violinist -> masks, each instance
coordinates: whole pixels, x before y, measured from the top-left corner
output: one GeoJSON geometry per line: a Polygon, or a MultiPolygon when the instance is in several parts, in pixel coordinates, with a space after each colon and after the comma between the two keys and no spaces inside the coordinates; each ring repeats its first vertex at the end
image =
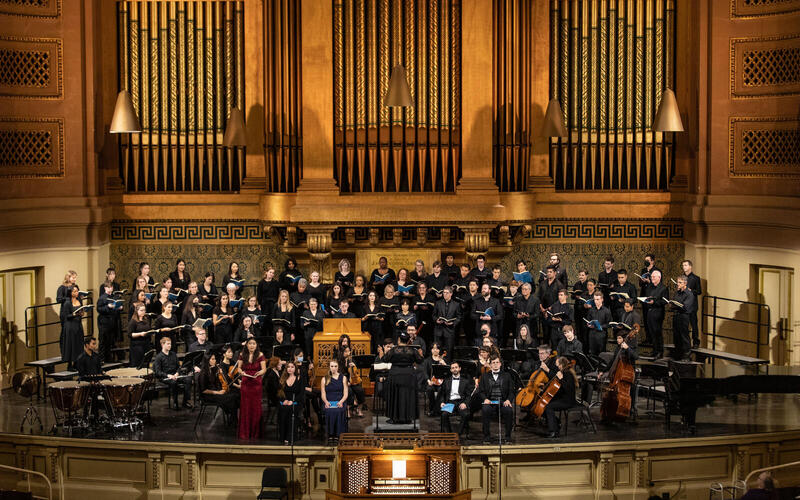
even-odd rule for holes
{"type": "Polygon", "coordinates": [[[221,353],[221,359],[219,364],[221,372],[225,378],[228,387],[228,391],[235,393],[238,397],[238,392],[240,388],[241,376],[234,371],[235,362],[233,362],[234,356],[234,349],[230,344],[224,347],[221,353]]]}
{"type": "Polygon", "coordinates": [[[430,352],[430,356],[426,357],[417,368],[418,375],[421,380],[421,385],[427,395],[429,404],[429,416],[435,416],[438,412],[438,406],[436,405],[437,395],[442,381],[438,380],[433,377],[433,365],[447,365],[445,360],[441,351],[441,343],[434,341],[431,345],[430,352]]]}
{"type": "Polygon", "coordinates": [[[201,400],[207,404],[211,404],[221,407],[227,417],[231,417],[235,412],[239,405],[239,393],[231,391],[222,365],[217,363],[217,354],[213,352],[209,352],[204,358],[201,371],[198,380],[198,387],[201,400]]]}
{"type": "Polygon", "coordinates": [[[490,348],[486,347],[480,347],[478,357],[477,364],[478,372],[476,375],[476,386],[477,384],[477,379],[482,375],[490,371],[490,348]]]}
{"type": "Polygon", "coordinates": [[[450,419],[452,415],[457,415],[459,419],[458,431],[459,435],[468,438],[469,430],[470,404],[470,400],[475,388],[474,383],[470,378],[461,376],[461,367],[459,361],[453,361],[450,365],[450,370],[451,376],[444,381],[441,386],[438,397],[440,412],[441,410],[440,428],[441,432],[452,432],[450,419]],[[453,408],[452,412],[442,411],[441,408],[448,404],[452,404],[453,408]]]}
{"type": "Polygon", "coordinates": [[[351,347],[347,345],[342,347],[340,352],[339,363],[346,371],[350,385],[348,408],[352,406],[356,407],[356,413],[359,418],[364,416],[362,408],[365,403],[366,397],[364,389],[362,385],[361,375],[353,360],[351,347]]]}
{"type": "Polygon", "coordinates": [[[548,438],[559,438],[560,420],[557,416],[558,411],[570,408],[576,405],[576,401],[575,396],[578,385],[578,380],[569,360],[562,356],[557,359],[556,364],[558,371],[554,374],[560,381],[560,387],[553,397],[544,409],[544,415],[547,422],[548,430],[548,438]]]}
{"type": "Polygon", "coordinates": [[[490,363],[490,372],[483,374],[480,379],[477,390],[477,399],[482,402],[481,414],[483,437],[483,444],[491,444],[491,425],[497,418],[498,411],[504,427],[504,442],[510,444],[513,425],[513,403],[515,390],[513,381],[509,373],[501,370],[501,361],[499,357],[492,357],[490,363]]]}

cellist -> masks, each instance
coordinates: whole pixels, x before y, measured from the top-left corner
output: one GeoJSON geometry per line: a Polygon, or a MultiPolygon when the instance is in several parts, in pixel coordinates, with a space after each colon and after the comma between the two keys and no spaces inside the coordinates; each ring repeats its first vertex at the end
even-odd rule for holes
{"type": "Polygon", "coordinates": [[[544,415],[547,423],[548,431],[547,438],[558,438],[561,422],[557,415],[558,411],[573,407],[576,403],[575,396],[578,385],[578,380],[571,363],[568,359],[562,356],[556,359],[557,370],[554,376],[559,379],[561,386],[547,405],[544,410],[544,415]]]}

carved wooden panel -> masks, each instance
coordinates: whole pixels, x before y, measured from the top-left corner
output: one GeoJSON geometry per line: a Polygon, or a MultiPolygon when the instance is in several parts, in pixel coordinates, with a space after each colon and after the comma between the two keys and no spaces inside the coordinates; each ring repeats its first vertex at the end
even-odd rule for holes
{"type": "Polygon", "coordinates": [[[731,40],[731,93],[733,97],[751,97],[771,95],[791,95],[800,93],[800,34],[783,37],[757,38],[739,38],[731,40]]]}
{"type": "Polygon", "coordinates": [[[50,119],[0,118],[0,177],[53,177],[62,176],[64,171],[63,158],[63,131],[64,125],[62,119],[50,119]]]}
{"type": "Polygon", "coordinates": [[[733,117],[730,122],[730,175],[737,177],[800,177],[800,121],[792,117],[766,117],[762,118],[742,117],[733,117]]]}
{"type": "Polygon", "coordinates": [[[30,98],[62,98],[62,43],[60,39],[28,38],[0,37],[0,96],[30,98]]]}
{"type": "Polygon", "coordinates": [[[790,13],[800,11],[800,0],[731,0],[731,18],[749,18],[790,13]]]}
{"type": "Polygon", "coordinates": [[[61,0],[0,0],[0,13],[36,17],[56,17],[60,15],[60,6],[61,0]]]}

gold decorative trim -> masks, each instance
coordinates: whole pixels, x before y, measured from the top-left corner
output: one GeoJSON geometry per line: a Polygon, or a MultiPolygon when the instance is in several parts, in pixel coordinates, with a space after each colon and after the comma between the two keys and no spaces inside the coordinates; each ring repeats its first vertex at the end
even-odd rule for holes
{"type": "MultiPolygon", "coordinates": [[[[783,0],[782,5],[762,7],[763,6],[749,7],[744,4],[746,0],[731,0],[730,7],[730,18],[740,20],[757,19],[769,16],[773,16],[800,12],[800,1],[796,0],[783,0]]],[[[776,4],[779,2],[772,2],[771,3],[776,4]]]]}
{"type": "Polygon", "coordinates": [[[0,164],[0,178],[7,179],[23,179],[32,178],[45,179],[60,178],[64,176],[64,120],[60,118],[37,118],[15,117],[0,117],[0,132],[8,131],[15,132],[41,132],[50,133],[49,138],[51,142],[50,151],[52,157],[48,167],[43,167],[39,165],[25,165],[4,167],[0,164]]]}
{"type": "Polygon", "coordinates": [[[753,50],[780,50],[793,49],[800,50],[800,33],[781,36],[746,38],[730,38],[730,95],[732,99],[747,99],[777,96],[787,96],[800,95],[800,83],[752,85],[748,86],[742,81],[744,76],[744,54],[753,50]]]}
{"type": "Polygon", "coordinates": [[[0,84],[0,96],[17,99],[58,100],[63,99],[63,40],[58,38],[43,38],[2,36],[0,40],[0,49],[6,49],[30,52],[37,51],[54,51],[54,57],[49,58],[49,85],[38,88],[32,86],[4,85],[0,84]]]}
{"type": "Polygon", "coordinates": [[[729,128],[729,176],[743,178],[782,178],[795,179],[800,178],[800,159],[795,163],[781,163],[775,164],[765,163],[759,164],[765,166],[755,167],[749,166],[744,163],[744,146],[741,138],[746,132],[773,131],[800,131],[800,120],[792,116],[782,116],[780,117],[730,117],[729,128]],[[756,128],[754,124],[763,124],[760,128],[756,128]]]}
{"type": "Polygon", "coordinates": [[[48,19],[61,17],[61,0],[46,0],[46,5],[42,7],[31,6],[27,5],[21,5],[17,2],[12,3],[10,0],[0,0],[0,15],[4,14],[7,15],[29,17],[48,19]]]}

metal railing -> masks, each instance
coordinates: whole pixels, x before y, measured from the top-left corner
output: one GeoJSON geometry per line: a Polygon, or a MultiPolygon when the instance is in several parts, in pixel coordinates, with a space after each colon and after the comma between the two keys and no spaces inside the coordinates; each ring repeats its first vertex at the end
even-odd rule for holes
{"type": "Polygon", "coordinates": [[[705,295],[702,303],[701,328],[704,333],[712,339],[712,349],[717,349],[717,340],[721,339],[745,344],[753,347],[755,351],[752,355],[756,357],[761,357],[762,347],[766,347],[769,355],[770,309],[767,304],[740,300],[710,295],[705,295]],[[720,308],[731,306],[737,307],[737,312],[733,317],[721,315],[720,308]],[[731,332],[744,333],[746,334],[733,336],[726,334],[727,330],[722,328],[726,322],[731,322],[733,327],[731,332]],[[751,335],[754,328],[755,334],[751,335]],[[750,335],[745,333],[749,331],[750,335]]]}
{"type": "MultiPolygon", "coordinates": [[[[56,325],[61,325],[60,316],[60,304],[56,302],[52,303],[33,305],[26,308],[24,312],[25,336],[25,346],[30,349],[35,349],[35,358],[40,360],[40,348],[49,345],[60,343],[60,334],[55,341],[39,341],[48,337],[47,332],[49,327],[56,325]],[[49,313],[53,316],[48,318],[49,313]],[[56,318],[51,321],[52,317],[56,318]]],[[[94,308],[92,308],[89,313],[81,320],[86,322],[84,325],[84,334],[91,337],[94,333],[94,308]]],[[[92,295],[88,295],[83,301],[84,305],[93,305],[92,295]]]]}
{"type": "Polygon", "coordinates": [[[28,493],[31,493],[34,499],[50,500],[53,498],[52,485],[50,479],[42,473],[32,470],[14,467],[6,465],[0,464],[0,470],[6,470],[21,473],[26,476],[27,480],[28,493]],[[33,495],[31,489],[31,475],[34,475],[43,479],[48,491],[48,495],[46,497],[33,495]]]}

